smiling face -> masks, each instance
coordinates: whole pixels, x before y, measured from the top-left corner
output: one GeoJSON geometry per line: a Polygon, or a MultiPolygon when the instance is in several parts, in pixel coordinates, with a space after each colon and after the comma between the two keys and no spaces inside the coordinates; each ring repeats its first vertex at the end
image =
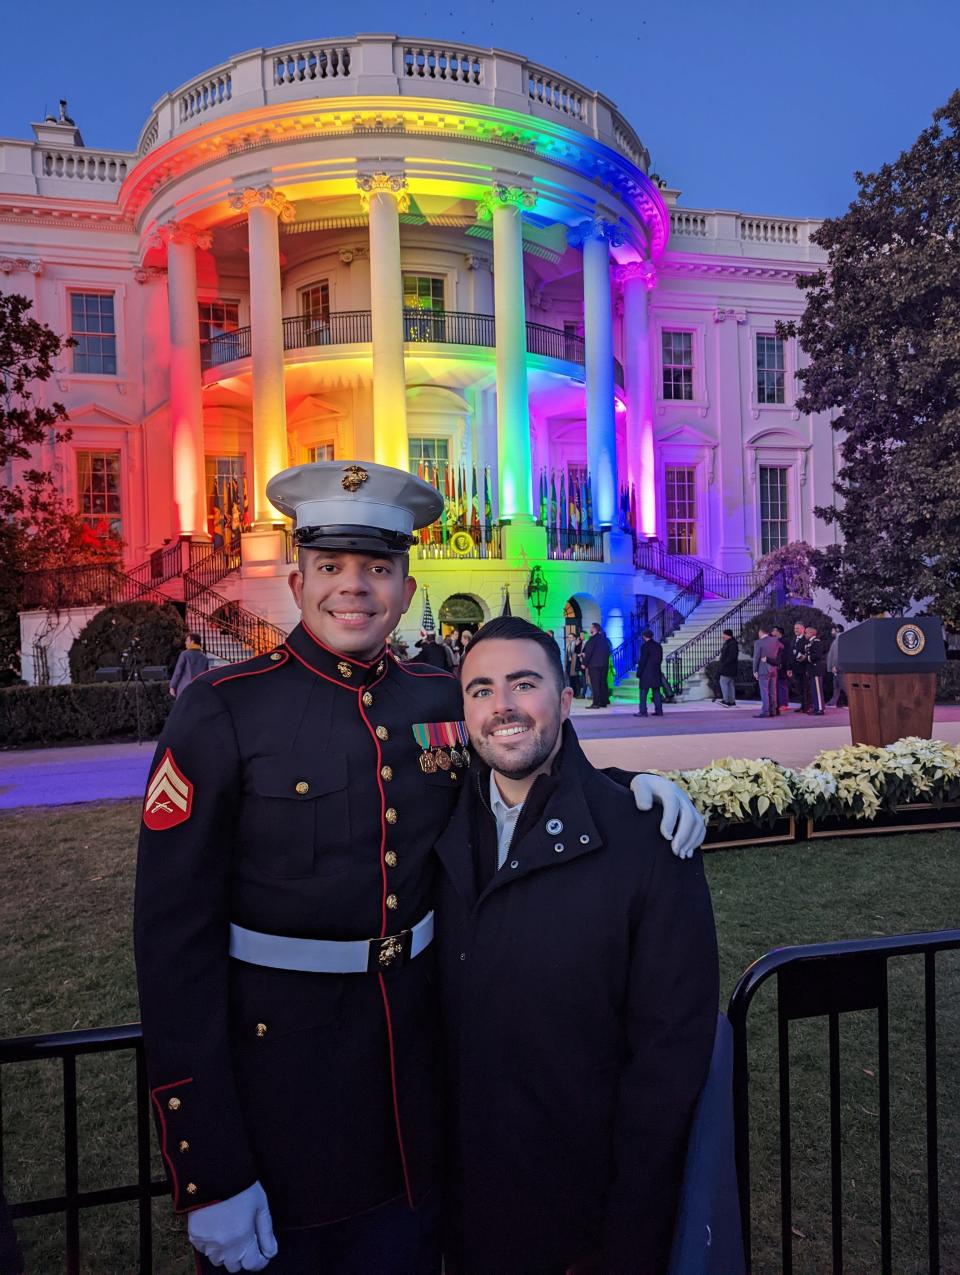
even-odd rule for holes
{"type": "Polygon", "coordinates": [[[534,641],[492,639],[472,644],[461,663],[465,719],[472,747],[492,769],[511,780],[524,780],[548,768],[559,748],[562,723],[569,715],[573,692],[570,687],[559,689],[557,677],[541,647],[534,641]]]}
{"type": "Polygon", "coordinates": [[[416,589],[416,580],[406,573],[407,560],[404,555],[377,555],[317,549],[301,550],[301,569],[290,573],[289,584],[305,624],[318,639],[338,653],[364,660],[373,659],[381,650],[385,641],[409,606],[416,589]]]}

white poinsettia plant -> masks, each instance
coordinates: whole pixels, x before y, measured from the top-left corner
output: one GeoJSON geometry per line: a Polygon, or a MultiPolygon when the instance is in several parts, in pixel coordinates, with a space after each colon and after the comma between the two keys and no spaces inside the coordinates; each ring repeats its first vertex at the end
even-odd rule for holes
{"type": "Polygon", "coordinates": [[[801,769],[788,768],[767,758],[758,760],[723,758],[701,769],[662,772],[684,789],[707,820],[721,828],[732,822],[753,822],[764,826],[786,816],[809,817],[816,820],[832,817],[872,820],[879,812],[918,802],[927,802],[936,806],[960,800],[960,746],[911,736],[886,747],[855,745],[821,752],[810,765],[801,769]]]}

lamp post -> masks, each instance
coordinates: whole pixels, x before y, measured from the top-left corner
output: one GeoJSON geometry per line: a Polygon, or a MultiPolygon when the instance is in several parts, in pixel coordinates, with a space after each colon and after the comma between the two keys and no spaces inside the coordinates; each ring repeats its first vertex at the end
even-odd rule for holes
{"type": "Polygon", "coordinates": [[[527,588],[527,596],[537,613],[537,621],[538,627],[542,627],[541,622],[541,615],[546,603],[548,592],[548,585],[541,566],[537,564],[532,568],[527,588]]]}

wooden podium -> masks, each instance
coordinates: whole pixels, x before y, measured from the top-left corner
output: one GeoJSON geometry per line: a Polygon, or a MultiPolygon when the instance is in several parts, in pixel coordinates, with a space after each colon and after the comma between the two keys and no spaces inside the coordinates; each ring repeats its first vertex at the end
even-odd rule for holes
{"type": "Polygon", "coordinates": [[[888,618],[865,621],[839,636],[838,661],[849,703],[852,742],[882,746],[907,736],[931,738],[932,734],[937,669],[946,661],[941,622],[933,616],[914,619],[888,618]]]}

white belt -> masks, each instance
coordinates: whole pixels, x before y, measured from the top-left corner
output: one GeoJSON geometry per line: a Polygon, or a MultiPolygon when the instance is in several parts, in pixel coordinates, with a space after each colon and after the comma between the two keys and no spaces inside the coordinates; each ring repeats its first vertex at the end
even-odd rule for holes
{"type": "Polygon", "coordinates": [[[293,971],[342,974],[374,972],[401,967],[417,956],[430,945],[434,936],[434,915],[432,911],[413,927],[394,935],[366,940],[325,940],[280,936],[253,931],[235,924],[230,925],[229,956],[246,963],[293,971]]]}

